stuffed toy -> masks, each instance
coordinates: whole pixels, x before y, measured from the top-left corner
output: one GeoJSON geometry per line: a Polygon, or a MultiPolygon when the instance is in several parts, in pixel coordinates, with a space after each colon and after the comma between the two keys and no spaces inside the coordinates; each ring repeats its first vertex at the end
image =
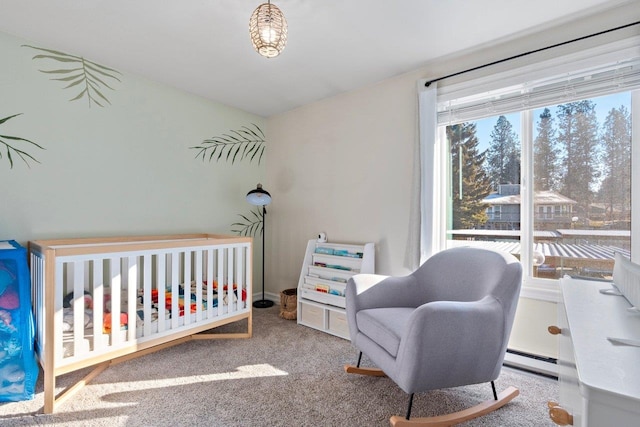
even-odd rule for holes
{"type": "MultiPolygon", "coordinates": [[[[103,332],[108,335],[111,331],[112,321],[112,313],[105,313],[103,321],[103,332]]],[[[128,315],[125,313],[120,313],[120,330],[127,330],[128,319],[128,315]]]]}
{"type": "Polygon", "coordinates": [[[21,366],[11,361],[21,355],[22,347],[20,343],[19,334],[15,321],[10,310],[15,310],[20,307],[17,285],[16,275],[3,264],[5,263],[0,263],[0,380],[0,396],[10,393],[22,393],[24,390],[24,383],[25,373],[21,366]]]}
{"type": "Polygon", "coordinates": [[[0,309],[11,310],[16,310],[19,306],[19,298],[16,280],[16,276],[0,262],[0,309]]]}

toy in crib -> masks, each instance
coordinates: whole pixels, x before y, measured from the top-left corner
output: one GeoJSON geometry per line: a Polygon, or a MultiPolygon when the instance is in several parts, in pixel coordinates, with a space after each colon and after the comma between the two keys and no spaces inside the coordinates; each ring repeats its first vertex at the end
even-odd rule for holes
{"type": "MultiPolygon", "coordinates": [[[[165,304],[165,308],[170,315],[173,308],[173,294],[169,291],[165,291],[164,296],[165,304]]],[[[185,300],[184,295],[178,295],[177,301],[178,303],[179,316],[184,316],[185,312],[185,300]]],[[[152,294],[152,300],[155,304],[159,304],[158,297],[158,291],[153,289],[152,294]]],[[[194,302],[189,302],[190,313],[195,313],[197,310],[197,304],[194,302]]]]}
{"type": "MultiPolygon", "coordinates": [[[[178,315],[181,317],[185,315],[185,307],[189,307],[189,313],[197,313],[197,285],[193,280],[188,287],[189,291],[185,298],[185,284],[180,285],[177,303],[178,307],[178,315]]],[[[63,332],[70,332],[74,330],[73,293],[68,293],[63,300],[63,332]]],[[[111,332],[112,324],[112,311],[111,296],[108,292],[103,297],[103,332],[107,334],[111,332]]],[[[94,303],[90,292],[84,291],[84,328],[92,328],[92,312],[94,303]]],[[[173,307],[173,296],[170,290],[172,288],[169,284],[164,292],[164,307],[166,315],[170,318],[173,307]]],[[[152,314],[152,321],[157,320],[157,311],[159,307],[159,289],[151,289],[152,314]]],[[[144,311],[143,307],[144,295],[143,290],[139,290],[138,294],[137,313],[138,321],[142,323],[144,319],[144,311]]],[[[128,316],[126,312],[126,302],[123,301],[120,316],[120,330],[126,330],[128,326],[128,316]]],[[[207,306],[207,282],[203,281],[202,286],[201,300],[203,311],[207,306]]],[[[218,282],[213,280],[212,306],[216,307],[218,303],[218,282]]],[[[227,292],[229,285],[224,285],[224,304],[228,304],[227,292]]],[[[233,284],[233,301],[237,301],[237,285],[233,284]]],[[[247,296],[246,290],[242,288],[241,295],[242,301],[246,301],[247,296]]]]}
{"type": "MultiPolygon", "coordinates": [[[[179,316],[184,316],[185,312],[185,308],[188,304],[190,313],[196,313],[197,309],[197,285],[196,281],[191,281],[188,291],[185,290],[185,284],[179,285],[178,300],[179,316]]],[[[173,288],[169,284],[164,292],[165,308],[167,315],[171,316],[171,311],[173,307],[173,295],[170,289],[173,288]]],[[[207,282],[203,280],[201,291],[202,310],[206,309],[207,305],[207,282]]],[[[212,306],[215,307],[218,305],[218,284],[214,279],[212,290],[212,306]]],[[[159,289],[152,289],[151,294],[151,300],[155,307],[158,308],[159,300],[159,289]]],[[[224,284],[223,289],[225,291],[224,304],[228,304],[227,295],[228,286],[224,284]]],[[[241,289],[242,300],[246,301],[247,294],[245,289],[241,289]]],[[[237,301],[237,285],[233,284],[234,294],[234,301],[237,301]]],[[[144,296],[140,290],[139,296],[140,300],[144,301],[144,296]]]]}
{"type": "MultiPolygon", "coordinates": [[[[105,313],[103,321],[103,332],[107,334],[111,332],[112,322],[112,313],[105,313]]],[[[120,329],[125,331],[128,327],[128,315],[125,313],[120,313],[120,329]]]]}
{"type": "MultiPolygon", "coordinates": [[[[234,297],[234,302],[237,301],[237,284],[233,283],[234,297]]],[[[246,295],[246,291],[243,287],[241,294],[242,301],[246,301],[247,293],[246,295]]],[[[218,287],[218,283],[214,279],[213,285],[213,289],[217,292],[218,287]]],[[[228,303],[227,298],[227,294],[225,293],[224,301],[224,305],[228,303]]],[[[223,291],[227,291],[229,286],[225,284],[223,287],[223,291]]]]}
{"type": "MultiPolygon", "coordinates": [[[[71,303],[73,299],[73,293],[68,293],[63,300],[63,332],[70,332],[74,330],[74,315],[71,303]]],[[[84,300],[84,328],[88,328],[92,327],[92,320],[93,298],[89,292],[85,291],[83,296],[84,300]]]]}

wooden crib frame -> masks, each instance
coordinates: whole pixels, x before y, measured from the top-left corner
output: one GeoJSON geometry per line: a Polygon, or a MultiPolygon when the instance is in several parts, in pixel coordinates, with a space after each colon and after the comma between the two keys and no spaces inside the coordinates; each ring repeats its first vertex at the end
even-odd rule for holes
{"type": "Polygon", "coordinates": [[[45,240],[29,242],[33,307],[36,329],[35,351],[44,372],[44,413],[49,414],[110,365],[131,359],[193,339],[248,338],[252,337],[252,238],[205,234],[173,235],[45,240]],[[94,370],[75,384],[55,395],[56,377],[94,365],[94,370]],[[210,329],[247,318],[247,331],[239,333],[204,333],[210,329]],[[70,314],[65,320],[72,318],[72,332],[63,332],[63,298],[68,297],[70,314]],[[118,315],[109,316],[105,302],[108,298],[111,307],[121,306],[118,315]],[[85,310],[85,293],[94,298],[90,315],[85,310]],[[196,301],[185,305],[186,284],[190,284],[189,301],[196,301]],[[153,291],[159,309],[152,313],[153,291]],[[183,290],[182,306],[174,296],[180,295],[181,285],[183,290]],[[87,318],[92,320],[92,330],[86,327],[87,318]],[[122,326],[120,316],[126,316],[127,324],[122,326]]]}

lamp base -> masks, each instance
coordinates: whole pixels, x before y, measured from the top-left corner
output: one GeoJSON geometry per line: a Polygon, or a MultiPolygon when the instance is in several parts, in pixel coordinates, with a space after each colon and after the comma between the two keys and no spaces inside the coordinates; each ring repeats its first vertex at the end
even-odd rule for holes
{"type": "Polygon", "coordinates": [[[266,300],[264,299],[262,300],[254,301],[253,303],[253,307],[258,308],[265,308],[272,307],[274,304],[274,302],[270,300],[266,300]]]}

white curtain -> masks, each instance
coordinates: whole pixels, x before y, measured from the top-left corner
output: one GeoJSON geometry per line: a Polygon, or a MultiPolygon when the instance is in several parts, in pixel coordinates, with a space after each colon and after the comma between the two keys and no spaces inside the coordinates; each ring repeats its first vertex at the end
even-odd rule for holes
{"type": "Polygon", "coordinates": [[[438,214],[440,209],[433,209],[439,206],[440,190],[439,192],[440,171],[439,152],[437,145],[437,89],[435,84],[425,87],[425,80],[418,81],[418,112],[417,116],[419,137],[414,162],[414,177],[408,251],[407,267],[414,270],[430,256],[438,250],[438,235],[437,226],[440,219],[438,214]]]}

